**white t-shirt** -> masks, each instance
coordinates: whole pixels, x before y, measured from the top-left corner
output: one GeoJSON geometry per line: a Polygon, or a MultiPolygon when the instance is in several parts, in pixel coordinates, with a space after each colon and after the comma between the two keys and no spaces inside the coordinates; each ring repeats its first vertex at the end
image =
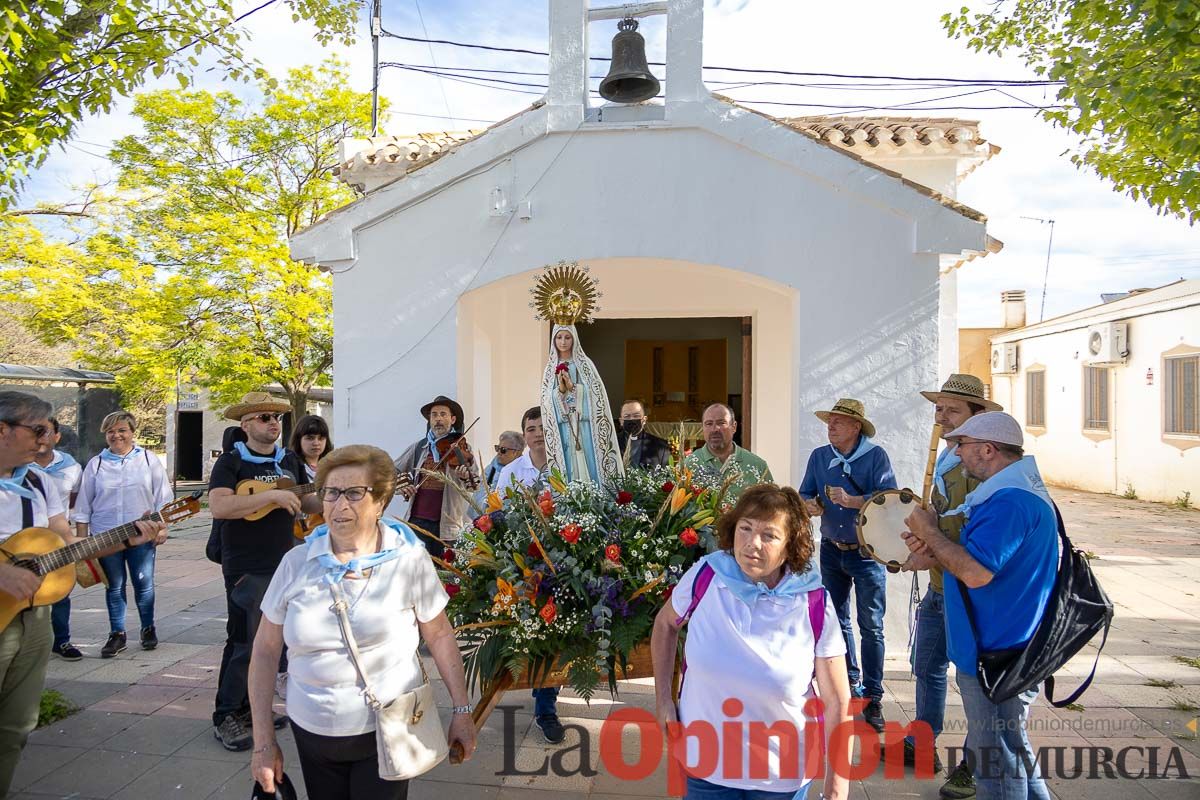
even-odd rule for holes
{"type": "MultiPolygon", "coordinates": [[[[685,652],[687,666],[679,706],[680,722],[706,721],[718,735],[720,751],[713,774],[700,778],[723,787],[778,792],[798,792],[810,782],[803,777],[805,752],[803,707],[810,694],[814,672],[814,639],[808,616],[807,596],[803,592],[794,597],[759,597],[752,610],[729,589],[717,572],[687,625],[685,652]],[[799,763],[793,768],[797,778],[780,778],[779,738],[768,738],[769,778],[750,778],[749,723],[771,724],[789,721],[796,728],[799,763]],[[739,778],[724,774],[724,735],[722,723],[741,722],[742,769],[739,778]],[[722,706],[730,697],[742,702],[741,714],[727,715],[722,706]]],[[[815,653],[822,658],[844,655],[847,650],[834,609],[826,594],[824,626],[815,653]]],[[[693,584],[701,566],[697,563],[683,576],[670,598],[677,615],[683,615],[691,601],[693,584]]],[[[696,766],[699,758],[699,740],[689,737],[687,766],[696,766]]]]}
{"type": "Polygon", "coordinates": [[[84,468],[77,502],[72,514],[72,521],[89,524],[89,534],[95,535],[139,519],[147,512],[156,511],[173,500],[173,491],[165,470],[158,458],[137,446],[119,461],[104,460],[100,455],[93,457],[84,468]]]}
{"type": "Polygon", "coordinates": [[[511,481],[515,479],[519,485],[532,486],[543,476],[543,471],[534,466],[527,449],[521,456],[503,467],[492,488],[501,493],[510,487],[511,481]]]}
{"type": "MultiPolygon", "coordinates": [[[[362,687],[332,607],[333,596],[323,578],[326,573],[316,556],[331,552],[329,535],[315,538],[312,544],[293,548],[282,560],[262,600],[261,609],[267,619],[282,626],[288,652],[289,683],[286,702],[288,715],[304,730],[325,736],[349,736],[374,731],[374,721],[361,693],[362,687]]],[[[416,622],[427,623],[441,613],[449,599],[423,546],[403,544],[393,529],[381,525],[383,549],[400,547],[400,556],[375,568],[369,578],[344,579],[341,583],[351,609],[348,613],[366,673],[379,700],[386,704],[403,693],[419,687],[423,680],[417,653],[420,638],[416,622]]]]}
{"type": "Polygon", "coordinates": [[[37,469],[44,484],[51,483],[58,490],[64,509],[70,509],[70,495],[79,491],[82,475],[82,466],[76,462],[52,472],[48,471],[63,463],[66,457],[59,451],[55,450],[53,459],[48,467],[44,469],[35,463],[30,465],[32,469],[37,469]]]}
{"type": "MultiPolygon", "coordinates": [[[[38,477],[46,491],[45,496],[34,488],[32,501],[33,527],[48,527],[49,518],[65,512],[57,490],[46,478],[44,474],[39,473],[38,477]]],[[[11,536],[23,529],[22,498],[16,493],[0,488],[0,542],[7,540],[11,536]]]]}

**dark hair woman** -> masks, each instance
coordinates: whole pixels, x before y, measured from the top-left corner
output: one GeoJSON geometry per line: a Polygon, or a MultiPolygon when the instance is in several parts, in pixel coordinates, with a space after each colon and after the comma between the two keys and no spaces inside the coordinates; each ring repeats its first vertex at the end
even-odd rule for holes
{"type": "Polygon", "coordinates": [[[331,439],[328,425],[324,419],[315,415],[308,415],[301,418],[296,424],[292,432],[288,447],[299,456],[303,462],[307,473],[307,479],[310,483],[315,480],[318,461],[334,449],[331,439]]]}

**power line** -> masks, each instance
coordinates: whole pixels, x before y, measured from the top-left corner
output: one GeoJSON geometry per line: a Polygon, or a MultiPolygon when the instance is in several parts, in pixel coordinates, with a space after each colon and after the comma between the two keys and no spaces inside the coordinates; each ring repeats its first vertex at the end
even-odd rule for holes
{"type": "MultiPolygon", "coordinates": [[[[457,126],[457,122],[452,115],[444,83],[439,76],[439,85],[447,113],[452,122],[457,126]]],[[[413,0],[424,35],[428,38],[428,33],[421,10],[419,0],[413,0]]],[[[429,51],[430,57],[435,69],[437,68],[432,42],[427,45],[429,51]]]]}

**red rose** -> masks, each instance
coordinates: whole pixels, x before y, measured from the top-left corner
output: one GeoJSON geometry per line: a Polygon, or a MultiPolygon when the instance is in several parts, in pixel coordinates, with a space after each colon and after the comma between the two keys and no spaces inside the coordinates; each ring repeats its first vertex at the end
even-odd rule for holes
{"type": "Polygon", "coordinates": [[[575,544],[580,538],[582,531],[582,527],[575,523],[570,523],[562,528],[558,533],[564,540],[570,544],[575,544]]]}
{"type": "Polygon", "coordinates": [[[605,549],[605,557],[610,561],[615,562],[619,562],[621,554],[621,548],[615,544],[610,544],[605,549]]]}
{"type": "Polygon", "coordinates": [[[688,546],[694,546],[700,541],[697,533],[692,527],[687,527],[678,535],[682,543],[688,546]]]}
{"type": "Polygon", "coordinates": [[[661,488],[662,492],[669,493],[673,491],[674,487],[673,482],[668,481],[663,484],[661,488]]]}
{"type": "Polygon", "coordinates": [[[616,500],[617,504],[624,505],[631,503],[633,499],[632,493],[625,491],[620,491],[617,495],[616,500]]]}
{"type": "Polygon", "coordinates": [[[557,616],[557,610],[552,596],[545,605],[540,609],[539,614],[542,619],[548,624],[553,623],[557,616]]]}
{"type": "Polygon", "coordinates": [[[566,362],[560,362],[556,367],[555,371],[556,373],[569,372],[569,367],[566,362]]]}
{"type": "Polygon", "coordinates": [[[490,516],[485,514],[476,519],[474,522],[475,527],[483,533],[485,534],[491,531],[493,527],[493,522],[490,516]]]}
{"type": "Polygon", "coordinates": [[[536,544],[531,541],[527,549],[527,555],[531,557],[541,557],[541,552],[536,544]]]}
{"type": "Polygon", "coordinates": [[[448,564],[453,563],[456,557],[455,551],[450,548],[445,548],[442,558],[443,561],[448,564]]]}
{"type": "Polygon", "coordinates": [[[551,493],[549,490],[545,490],[539,497],[538,505],[544,516],[552,516],[555,511],[555,505],[553,501],[551,493]]]}
{"type": "Polygon", "coordinates": [[[449,583],[448,584],[444,584],[444,588],[449,597],[453,598],[456,595],[461,591],[461,587],[457,584],[449,583]]]}

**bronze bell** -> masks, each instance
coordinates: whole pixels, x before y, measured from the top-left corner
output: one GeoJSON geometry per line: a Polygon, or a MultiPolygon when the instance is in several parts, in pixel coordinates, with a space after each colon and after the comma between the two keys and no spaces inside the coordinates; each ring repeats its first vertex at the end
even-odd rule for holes
{"type": "Polygon", "coordinates": [[[639,23],[633,18],[625,18],[618,23],[619,32],[613,38],[610,70],[599,86],[599,93],[605,99],[615,103],[637,103],[651,98],[658,94],[660,87],[659,81],[649,70],[646,57],[644,37],[636,31],[639,23]]]}

